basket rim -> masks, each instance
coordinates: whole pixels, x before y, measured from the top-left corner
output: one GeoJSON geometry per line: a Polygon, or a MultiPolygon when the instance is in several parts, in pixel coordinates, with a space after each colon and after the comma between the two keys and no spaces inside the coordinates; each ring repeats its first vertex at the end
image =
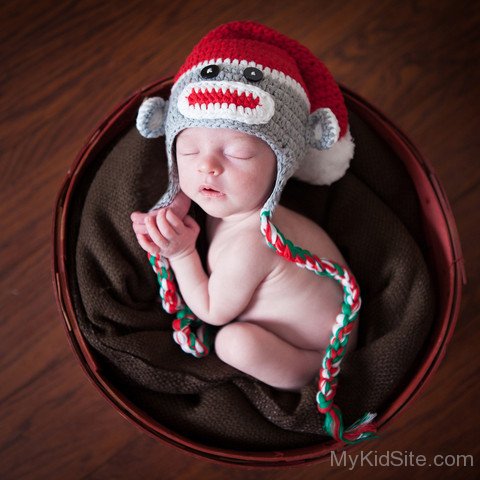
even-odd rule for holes
{"type": "MultiPolygon", "coordinates": [[[[132,117],[145,97],[156,95],[172,86],[172,77],[167,77],[142,88],[114,108],[110,114],[98,124],[79,153],[68,171],[55,200],[52,225],[53,251],[51,269],[55,298],[72,349],[90,380],[110,403],[125,417],[146,433],[162,442],[202,459],[248,467],[280,467],[310,464],[327,460],[329,452],[354,448],[332,440],[319,445],[283,451],[257,452],[232,450],[207,446],[182,436],[158,423],[132,404],[110,385],[98,370],[91,351],[79,328],[68,286],[66,230],[70,202],[78,175],[100,149],[111,141],[121,129],[131,122],[132,117]]],[[[428,194],[428,209],[433,209],[437,223],[432,223],[436,231],[445,233],[439,240],[447,266],[448,298],[444,299],[441,311],[442,320],[436,326],[435,342],[431,343],[418,370],[387,410],[378,417],[377,424],[380,431],[418,396],[438,368],[453,334],[460,308],[462,285],[466,283],[465,267],[457,228],[446,194],[432,166],[407,136],[380,111],[359,95],[342,85],[341,89],[350,108],[371,126],[379,136],[386,140],[407,167],[418,194],[419,183],[428,194]]],[[[420,204],[425,208],[423,197],[419,196],[420,204]]],[[[429,214],[423,209],[424,216],[429,214]]]]}

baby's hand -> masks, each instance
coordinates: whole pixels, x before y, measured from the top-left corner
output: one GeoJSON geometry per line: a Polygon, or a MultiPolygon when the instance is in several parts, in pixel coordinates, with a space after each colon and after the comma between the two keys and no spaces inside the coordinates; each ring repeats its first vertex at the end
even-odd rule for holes
{"type": "MultiPolygon", "coordinates": [[[[150,217],[155,218],[160,210],[155,210],[147,213],[137,212],[133,212],[130,217],[132,221],[132,226],[140,246],[146,251],[152,255],[157,255],[160,251],[158,246],[153,242],[148,233],[145,224],[145,218],[150,217]]],[[[172,203],[168,208],[171,209],[181,220],[185,217],[191,205],[191,201],[181,190],[177,195],[172,203]]]]}
{"type": "Polygon", "coordinates": [[[156,256],[160,251],[159,247],[153,242],[148,233],[145,223],[147,217],[155,218],[157,214],[160,210],[156,210],[146,213],[138,212],[134,212],[131,214],[132,226],[139,244],[145,251],[152,255],[156,256]]]}
{"type": "Polygon", "coordinates": [[[145,228],[152,242],[157,248],[159,253],[167,258],[172,259],[174,258],[178,259],[188,255],[194,251],[196,242],[200,229],[197,223],[188,215],[182,220],[169,208],[157,210],[157,217],[149,216],[145,217],[145,228]]]}

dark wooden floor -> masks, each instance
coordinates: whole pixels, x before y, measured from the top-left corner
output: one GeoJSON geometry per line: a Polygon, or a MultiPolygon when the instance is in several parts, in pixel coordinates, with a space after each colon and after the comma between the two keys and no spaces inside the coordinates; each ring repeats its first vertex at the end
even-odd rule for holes
{"type": "MultiPolygon", "coordinates": [[[[245,471],[198,460],[149,438],[114,411],[87,380],[68,345],[51,286],[51,222],[55,196],[70,165],[96,124],[126,96],[161,77],[174,73],[193,44],[214,25],[235,19],[255,19],[300,40],[325,61],[337,79],[376,105],[408,134],[434,167],[449,197],[461,237],[469,283],[465,288],[459,321],[442,366],[417,401],[384,431],[382,437],[367,446],[379,454],[405,450],[432,459],[434,455],[474,454],[477,467],[480,460],[479,450],[478,377],[480,333],[479,209],[479,45],[480,13],[477,1],[273,1],[82,1],[4,0],[0,6],[1,65],[0,194],[1,267],[0,272],[0,369],[0,479],[92,479],[289,478],[310,479],[351,477],[349,469],[322,464],[288,471],[245,471]]],[[[365,466],[354,470],[355,478],[438,478],[473,478],[473,468],[386,468],[365,466]]]]}

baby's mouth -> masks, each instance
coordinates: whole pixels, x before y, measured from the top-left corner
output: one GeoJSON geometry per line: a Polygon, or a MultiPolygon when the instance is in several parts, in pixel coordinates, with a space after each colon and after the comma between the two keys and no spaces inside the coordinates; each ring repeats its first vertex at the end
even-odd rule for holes
{"type": "Polygon", "coordinates": [[[274,114],[274,101],[269,93],[256,86],[239,82],[217,81],[205,81],[188,84],[180,95],[178,101],[178,108],[181,114],[188,118],[201,119],[212,119],[223,118],[236,120],[249,124],[260,124],[267,123],[274,114]]]}
{"type": "Polygon", "coordinates": [[[201,185],[199,189],[200,194],[203,196],[213,198],[219,198],[224,196],[225,194],[222,192],[208,185],[201,185]]]}

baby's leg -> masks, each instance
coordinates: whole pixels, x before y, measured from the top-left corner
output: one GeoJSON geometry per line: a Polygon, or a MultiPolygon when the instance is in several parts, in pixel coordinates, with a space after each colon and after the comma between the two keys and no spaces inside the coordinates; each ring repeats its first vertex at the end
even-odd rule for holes
{"type": "Polygon", "coordinates": [[[298,390],[313,379],[321,367],[323,356],[322,352],[316,351],[299,349],[264,328],[249,322],[241,321],[226,325],[218,332],[215,342],[215,350],[220,359],[241,371],[250,375],[276,388],[288,390],[298,390]]]}

